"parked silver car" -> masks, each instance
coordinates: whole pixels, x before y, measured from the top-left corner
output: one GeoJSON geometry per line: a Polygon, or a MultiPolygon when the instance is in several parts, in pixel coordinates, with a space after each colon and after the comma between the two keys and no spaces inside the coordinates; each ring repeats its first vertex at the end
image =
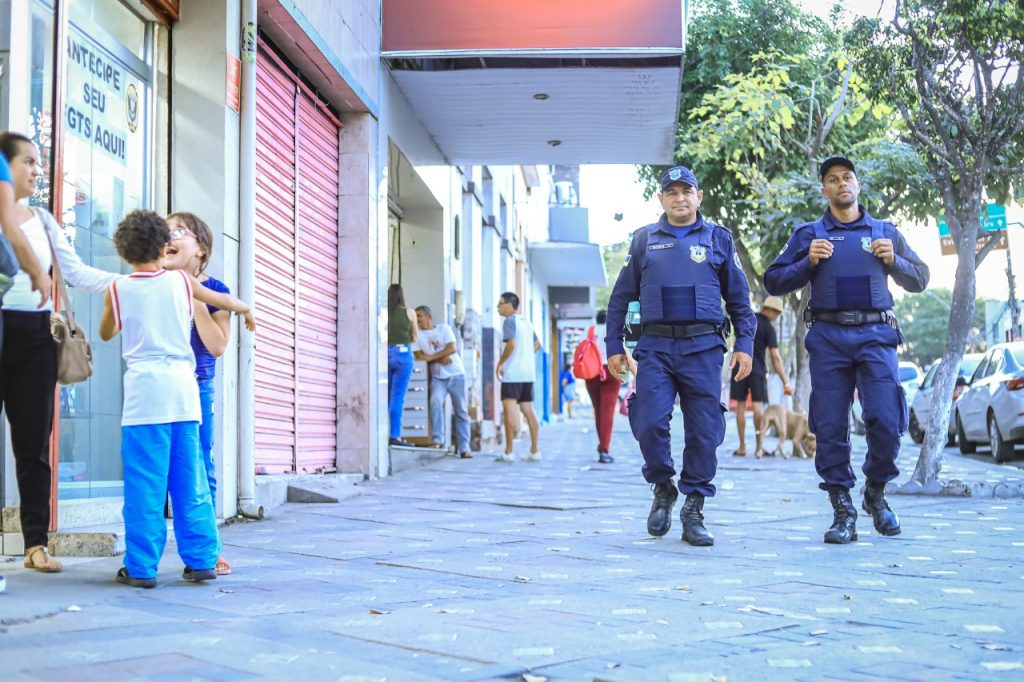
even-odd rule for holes
{"type": "MultiPolygon", "coordinates": [[[[923,442],[930,413],[932,395],[939,367],[941,361],[935,361],[929,367],[912,402],[910,409],[908,430],[914,442],[919,444],[923,442]]],[[[957,382],[954,387],[950,409],[950,416],[947,437],[947,445],[953,445],[956,441],[956,416],[955,409],[957,400],[966,387],[966,383],[984,357],[984,353],[972,353],[963,355],[957,376],[957,382]]]]}
{"type": "Polygon", "coordinates": [[[957,430],[960,451],[965,454],[974,453],[978,443],[988,443],[996,461],[1001,463],[1010,460],[1013,456],[1015,443],[1024,442],[1024,341],[993,345],[971,377],[968,387],[956,402],[957,430]]]}

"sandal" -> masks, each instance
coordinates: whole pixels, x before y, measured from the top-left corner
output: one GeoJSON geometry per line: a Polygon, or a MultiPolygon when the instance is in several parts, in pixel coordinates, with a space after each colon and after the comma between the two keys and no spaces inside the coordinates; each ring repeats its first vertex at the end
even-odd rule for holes
{"type": "Polygon", "coordinates": [[[24,567],[46,573],[54,573],[62,571],[63,566],[60,562],[56,561],[49,557],[46,547],[42,545],[38,545],[27,549],[25,554],[24,567]],[[36,558],[41,552],[43,559],[40,563],[36,558]]]}
{"type": "Polygon", "coordinates": [[[121,567],[116,574],[115,579],[116,582],[134,587],[146,589],[151,589],[156,587],[157,581],[155,577],[151,578],[133,578],[128,572],[126,567],[121,567]]]}
{"type": "Polygon", "coordinates": [[[232,569],[230,565],[223,557],[219,557],[217,561],[214,569],[217,576],[224,576],[232,574],[232,569]]]}
{"type": "Polygon", "coordinates": [[[737,449],[732,454],[733,456],[738,457],[743,457],[747,455],[746,451],[742,451],[737,449]]]}

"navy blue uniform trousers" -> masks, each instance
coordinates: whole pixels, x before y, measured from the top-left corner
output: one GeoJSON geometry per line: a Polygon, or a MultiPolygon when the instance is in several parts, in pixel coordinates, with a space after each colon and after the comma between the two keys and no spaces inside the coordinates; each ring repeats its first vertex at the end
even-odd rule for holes
{"type": "Polygon", "coordinates": [[[684,437],[683,464],[678,483],[678,490],[685,495],[694,492],[709,498],[715,494],[715,487],[712,483],[717,467],[717,449],[725,437],[725,407],[721,402],[721,378],[724,350],[720,345],[705,350],[685,355],[651,350],[638,350],[633,353],[638,365],[635,393],[629,404],[629,418],[632,431],[639,444],[644,459],[643,476],[650,483],[663,483],[675,475],[670,436],[670,423],[675,400],[679,395],[684,421],[684,437]]]}
{"type": "Polygon", "coordinates": [[[882,323],[854,326],[842,326],[828,322],[814,322],[804,341],[809,354],[812,391],[809,408],[809,429],[817,436],[816,466],[822,489],[839,488],[852,489],[857,481],[851,465],[851,446],[849,432],[849,417],[855,386],[862,405],[868,450],[862,472],[869,481],[884,483],[896,478],[899,472],[895,462],[900,446],[900,439],[908,424],[908,411],[905,393],[898,379],[897,345],[900,341],[899,332],[882,323]]]}

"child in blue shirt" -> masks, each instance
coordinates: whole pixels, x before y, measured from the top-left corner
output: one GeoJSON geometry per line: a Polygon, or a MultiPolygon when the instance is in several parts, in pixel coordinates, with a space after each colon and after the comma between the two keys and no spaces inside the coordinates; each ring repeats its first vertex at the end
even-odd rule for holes
{"type": "MultiPolygon", "coordinates": [[[[191,345],[196,361],[195,376],[199,389],[202,418],[199,430],[202,459],[214,506],[216,502],[217,481],[212,453],[213,448],[216,359],[224,353],[230,339],[230,313],[213,305],[196,307],[191,334],[191,345]]],[[[177,212],[166,217],[172,239],[164,266],[169,270],[181,270],[193,276],[206,288],[227,295],[231,291],[224,283],[204,273],[212,254],[213,234],[207,223],[194,214],[186,212],[177,212]]],[[[223,557],[217,557],[216,575],[229,575],[232,567],[223,557]]]]}

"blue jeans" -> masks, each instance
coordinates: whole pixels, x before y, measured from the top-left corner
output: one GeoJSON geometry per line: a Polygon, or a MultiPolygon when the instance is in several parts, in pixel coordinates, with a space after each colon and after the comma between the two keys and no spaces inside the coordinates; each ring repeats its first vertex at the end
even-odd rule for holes
{"type": "Polygon", "coordinates": [[[389,439],[396,439],[400,438],[405,397],[407,392],[414,366],[414,357],[411,345],[396,345],[388,347],[388,401],[389,423],[389,439]]]}
{"type": "Polygon", "coordinates": [[[451,395],[453,410],[456,420],[455,436],[457,452],[462,453],[469,451],[470,429],[470,420],[466,407],[467,399],[464,375],[447,378],[432,377],[430,384],[430,414],[432,437],[433,443],[444,444],[446,428],[444,417],[444,405],[446,397],[451,395]]]}
{"type": "Polygon", "coordinates": [[[216,494],[217,484],[212,453],[214,434],[214,406],[215,392],[213,379],[198,380],[202,419],[199,429],[200,452],[205,474],[208,481],[212,502],[216,506],[216,494]]]}
{"type": "Polygon", "coordinates": [[[154,578],[166,543],[165,501],[169,490],[174,517],[173,524],[178,553],[185,565],[193,569],[213,569],[220,554],[220,544],[215,515],[206,477],[200,466],[198,424],[192,421],[122,427],[122,453],[124,476],[124,516],[126,548],[124,566],[133,578],[154,578]]]}

